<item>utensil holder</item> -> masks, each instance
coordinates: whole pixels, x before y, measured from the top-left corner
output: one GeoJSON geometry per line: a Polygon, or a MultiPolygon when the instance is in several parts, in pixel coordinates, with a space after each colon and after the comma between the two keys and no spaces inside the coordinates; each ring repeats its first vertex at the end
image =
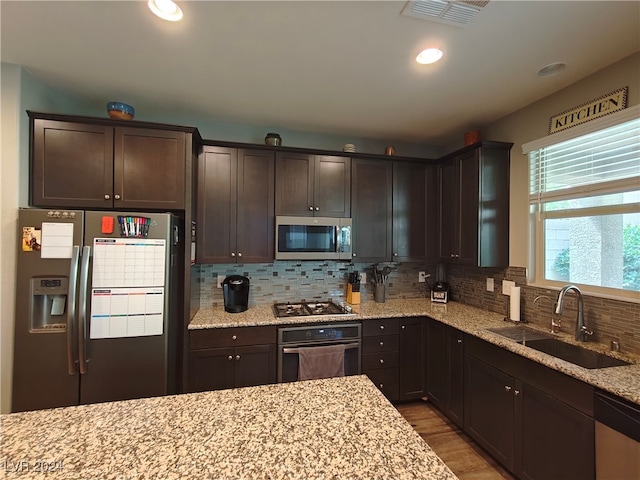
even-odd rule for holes
{"type": "Polygon", "coordinates": [[[385,301],[386,285],[384,284],[375,284],[374,289],[374,301],[378,303],[384,303],[385,301]]]}

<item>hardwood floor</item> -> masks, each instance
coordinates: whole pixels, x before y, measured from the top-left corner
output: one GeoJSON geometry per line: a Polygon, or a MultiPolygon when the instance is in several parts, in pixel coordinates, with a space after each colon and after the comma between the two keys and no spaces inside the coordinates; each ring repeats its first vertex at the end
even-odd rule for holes
{"type": "Polygon", "coordinates": [[[453,423],[428,402],[420,400],[415,402],[396,405],[396,408],[447,465],[460,480],[495,480],[504,479],[512,480],[516,479],[501,467],[453,423]]]}

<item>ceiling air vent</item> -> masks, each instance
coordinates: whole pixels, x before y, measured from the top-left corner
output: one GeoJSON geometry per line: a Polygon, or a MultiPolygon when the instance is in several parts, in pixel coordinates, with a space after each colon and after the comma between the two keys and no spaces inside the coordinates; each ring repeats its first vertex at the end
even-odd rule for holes
{"type": "Polygon", "coordinates": [[[436,0],[418,0],[408,2],[402,12],[402,15],[463,27],[471,23],[480,12],[490,1],[484,1],[462,0],[458,1],[436,0]]]}

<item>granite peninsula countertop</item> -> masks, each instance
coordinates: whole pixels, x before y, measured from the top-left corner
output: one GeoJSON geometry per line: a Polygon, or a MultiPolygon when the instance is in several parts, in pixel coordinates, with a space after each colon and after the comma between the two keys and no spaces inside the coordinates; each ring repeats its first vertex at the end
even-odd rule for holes
{"type": "MultiPolygon", "coordinates": [[[[368,302],[353,306],[354,315],[348,317],[342,316],[323,317],[321,322],[344,321],[365,321],[369,319],[398,317],[427,316],[549,367],[619,396],[640,405],[640,356],[618,352],[612,353],[605,345],[587,342],[583,343],[576,342],[570,333],[561,333],[557,335],[561,340],[604,353],[631,362],[633,365],[595,369],[587,369],[537,351],[497,334],[487,331],[488,328],[503,327],[513,324],[504,320],[504,315],[455,302],[444,304],[431,303],[427,298],[415,298],[411,299],[389,299],[384,303],[368,302]]],[[[250,326],[316,323],[320,320],[314,317],[275,318],[271,305],[259,305],[251,307],[245,312],[234,314],[226,313],[222,307],[216,308],[200,309],[189,324],[189,330],[250,326]]],[[[534,324],[526,324],[530,327],[546,331],[534,324]]]]}
{"type": "Polygon", "coordinates": [[[367,377],[355,376],[124,401],[1,415],[0,470],[5,478],[98,479],[263,479],[418,479],[453,480],[457,478],[378,390],[367,377]]]}

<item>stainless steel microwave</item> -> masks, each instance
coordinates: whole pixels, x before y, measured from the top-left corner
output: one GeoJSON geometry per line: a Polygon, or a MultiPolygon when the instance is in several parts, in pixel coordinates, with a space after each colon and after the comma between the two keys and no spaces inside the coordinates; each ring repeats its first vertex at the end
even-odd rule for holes
{"type": "Polygon", "coordinates": [[[275,258],[281,260],[350,260],[352,251],[352,218],[310,217],[276,216],[275,237],[275,258]]]}

